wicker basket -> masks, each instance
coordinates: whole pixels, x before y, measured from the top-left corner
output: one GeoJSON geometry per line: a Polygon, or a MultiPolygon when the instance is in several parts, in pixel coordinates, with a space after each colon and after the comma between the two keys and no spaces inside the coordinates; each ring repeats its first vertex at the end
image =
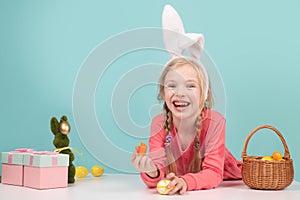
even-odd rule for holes
{"type": "Polygon", "coordinates": [[[290,154],[285,140],[280,132],[275,128],[271,126],[267,125],[263,125],[256,128],[249,134],[245,142],[244,147],[242,154],[243,161],[242,166],[242,178],[245,184],[251,188],[255,189],[268,190],[278,190],[283,189],[291,184],[293,180],[294,176],[293,162],[291,158],[290,159],[290,154]],[[279,136],[284,147],[284,161],[277,161],[261,160],[262,156],[247,156],[246,150],[250,139],[253,135],[255,133],[259,130],[265,128],[267,128],[272,130],[279,136]]]}

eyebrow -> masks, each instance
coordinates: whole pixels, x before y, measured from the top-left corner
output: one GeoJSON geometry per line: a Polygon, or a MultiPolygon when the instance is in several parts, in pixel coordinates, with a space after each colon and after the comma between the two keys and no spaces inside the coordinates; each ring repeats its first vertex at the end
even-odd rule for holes
{"type": "MultiPolygon", "coordinates": [[[[193,79],[189,79],[189,80],[184,81],[187,83],[193,82],[191,83],[198,83],[198,80],[193,79]]],[[[177,82],[177,80],[171,79],[167,80],[165,80],[165,83],[173,82],[177,82]]]]}
{"type": "Polygon", "coordinates": [[[198,82],[198,80],[190,79],[185,82],[187,83],[192,83],[197,84],[198,82]]]}

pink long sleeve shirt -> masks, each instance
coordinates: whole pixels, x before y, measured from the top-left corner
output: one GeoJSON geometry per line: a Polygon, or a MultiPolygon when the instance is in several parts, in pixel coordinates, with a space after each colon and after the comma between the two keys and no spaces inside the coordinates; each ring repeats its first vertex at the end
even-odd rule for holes
{"type": "MultiPolygon", "coordinates": [[[[232,154],[228,150],[225,146],[225,118],[217,112],[210,110],[206,110],[202,112],[202,116],[200,132],[200,149],[202,160],[202,170],[197,173],[190,173],[187,171],[190,162],[194,155],[195,151],[193,147],[194,144],[193,139],[187,148],[183,150],[181,147],[180,140],[174,126],[173,125],[171,133],[173,137],[170,146],[176,162],[179,177],[183,178],[187,184],[187,190],[194,190],[209,189],[217,187],[224,179],[241,179],[241,162],[236,160],[232,154]]],[[[152,120],[150,137],[149,142],[149,154],[159,171],[159,176],[155,178],[151,178],[145,173],[140,173],[142,179],[148,187],[156,187],[158,181],[159,181],[165,177],[166,155],[164,145],[166,134],[164,128],[164,117],[162,114],[157,116],[152,120]]]]}

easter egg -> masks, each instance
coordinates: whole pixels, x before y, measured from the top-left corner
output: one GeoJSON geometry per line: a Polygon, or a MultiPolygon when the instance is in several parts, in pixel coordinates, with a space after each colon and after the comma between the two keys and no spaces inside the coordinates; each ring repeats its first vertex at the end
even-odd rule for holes
{"type": "Polygon", "coordinates": [[[76,169],[75,176],[79,178],[83,178],[88,175],[88,171],[87,168],[86,168],[83,166],[78,166],[74,169],[76,169]]]}
{"type": "Polygon", "coordinates": [[[272,157],[274,160],[279,161],[283,160],[282,154],[280,152],[276,151],[274,153],[273,151],[272,157]]]}
{"type": "Polygon", "coordinates": [[[70,126],[68,122],[65,121],[61,123],[59,129],[60,127],[60,132],[65,135],[68,135],[70,131],[70,126]]]}
{"type": "Polygon", "coordinates": [[[100,166],[94,166],[91,168],[91,172],[93,176],[98,177],[102,176],[103,172],[104,174],[104,169],[100,166]]]}
{"type": "Polygon", "coordinates": [[[170,188],[167,188],[167,185],[172,181],[168,180],[165,179],[160,181],[157,183],[157,191],[161,194],[168,194],[174,187],[174,186],[170,188]]]}
{"type": "Polygon", "coordinates": [[[273,158],[269,156],[264,156],[263,155],[262,160],[267,161],[265,160],[272,161],[273,159],[273,158]]]}

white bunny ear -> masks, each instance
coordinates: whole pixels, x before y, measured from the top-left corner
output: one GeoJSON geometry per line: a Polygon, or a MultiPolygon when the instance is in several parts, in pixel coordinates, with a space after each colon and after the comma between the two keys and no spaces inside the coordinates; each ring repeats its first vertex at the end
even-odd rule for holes
{"type": "Polygon", "coordinates": [[[199,59],[202,53],[204,46],[204,37],[202,34],[188,33],[186,35],[182,21],[179,15],[175,9],[171,5],[166,5],[163,11],[162,18],[163,36],[166,50],[170,53],[171,57],[182,56],[183,51],[186,50],[189,52],[190,56],[196,59],[199,59]]]}
{"type": "MultiPolygon", "coordinates": [[[[198,59],[196,60],[200,59],[201,56],[204,48],[204,36],[202,34],[190,33],[186,33],[188,34],[184,34],[190,39],[191,44],[187,43],[186,44],[183,48],[187,48],[188,51],[191,57],[198,59]]],[[[188,41],[187,39],[186,41],[188,41]]]]}
{"type": "Polygon", "coordinates": [[[172,58],[175,57],[183,57],[183,51],[186,50],[189,52],[190,57],[198,62],[198,67],[203,71],[205,84],[204,95],[205,99],[207,98],[209,85],[209,81],[208,74],[205,68],[200,64],[199,60],[203,51],[204,47],[204,37],[202,34],[190,33],[185,33],[184,27],[181,19],[179,15],[173,7],[169,5],[166,5],[163,10],[162,19],[163,37],[165,45],[166,50],[168,51],[172,58]]]}
{"type": "Polygon", "coordinates": [[[182,54],[182,50],[179,46],[178,43],[178,39],[182,33],[183,35],[184,33],[184,29],[183,24],[180,17],[176,11],[172,6],[168,5],[167,4],[164,8],[162,16],[163,37],[166,49],[170,54],[172,58],[173,57],[178,56],[182,54]]]}
{"type": "Polygon", "coordinates": [[[171,6],[170,5],[166,5],[164,8],[163,12],[162,19],[163,28],[171,30],[175,32],[182,33],[184,33],[184,29],[182,21],[179,15],[175,9],[171,6]]]}

